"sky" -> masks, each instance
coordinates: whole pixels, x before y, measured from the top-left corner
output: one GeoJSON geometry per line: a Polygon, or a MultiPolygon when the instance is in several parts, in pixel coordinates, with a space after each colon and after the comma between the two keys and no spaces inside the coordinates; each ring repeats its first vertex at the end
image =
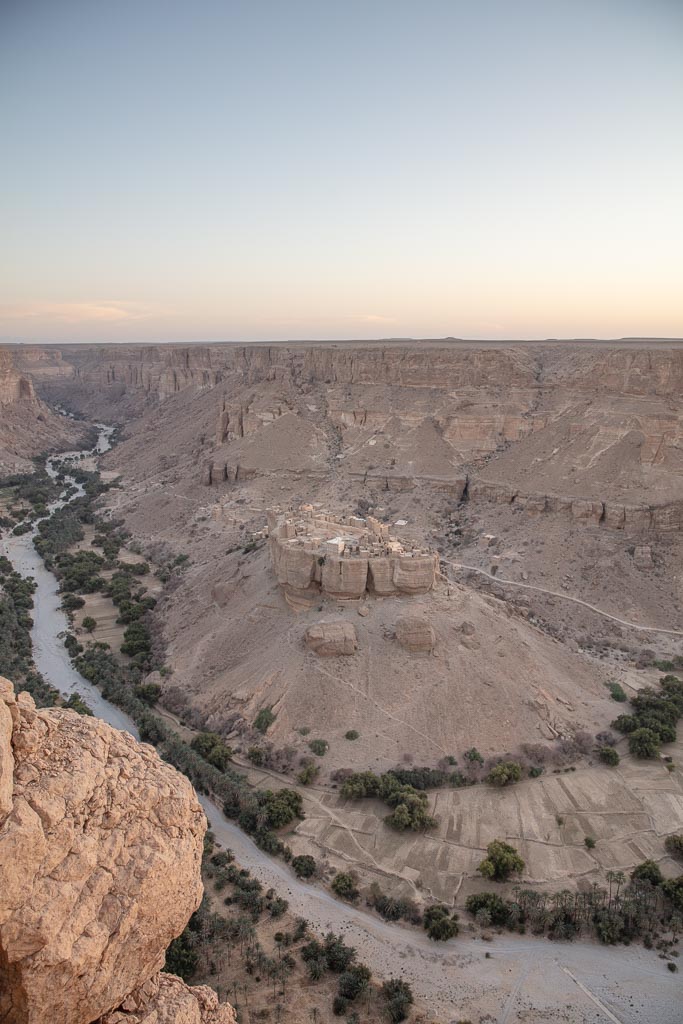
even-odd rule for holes
{"type": "Polygon", "coordinates": [[[683,336],[683,0],[182,0],[0,0],[0,339],[35,341],[193,341],[420,337],[505,338],[683,336]]]}

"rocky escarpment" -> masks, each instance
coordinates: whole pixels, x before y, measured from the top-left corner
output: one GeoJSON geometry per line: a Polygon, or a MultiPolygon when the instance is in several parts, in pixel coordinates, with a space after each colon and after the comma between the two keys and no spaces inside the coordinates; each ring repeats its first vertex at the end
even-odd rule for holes
{"type": "Polygon", "coordinates": [[[80,426],[54,413],[37,397],[31,377],[20,370],[13,350],[0,348],[0,471],[27,471],[31,469],[30,459],[46,450],[73,445],[83,437],[83,431],[80,426]]]}
{"type": "Polygon", "coordinates": [[[680,532],[683,422],[679,398],[683,388],[683,345],[630,341],[610,343],[475,343],[440,341],[279,345],[64,346],[57,355],[29,349],[17,353],[24,371],[34,376],[40,391],[120,423],[148,406],[176,408],[183,416],[188,396],[206,393],[206,407],[213,402],[211,425],[197,424],[192,463],[196,481],[226,490],[259,479],[265,488],[276,474],[300,478],[310,493],[321,482],[342,478],[375,492],[444,491],[454,499],[513,500],[531,511],[568,512],[580,523],[594,522],[634,534],[680,532]]]}
{"type": "Polygon", "coordinates": [[[37,710],[27,693],[15,698],[11,683],[0,679],[0,1020],[5,1024],[43,1024],[48,1021],[88,1024],[102,1017],[110,1024],[121,1021],[175,1024],[233,1024],[232,1009],[218,1007],[213,994],[159,974],[169,942],[180,933],[201,899],[200,864],[206,821],[190,783],[158,757],[154,750],[100,721],[60,709],[37,710]]]}

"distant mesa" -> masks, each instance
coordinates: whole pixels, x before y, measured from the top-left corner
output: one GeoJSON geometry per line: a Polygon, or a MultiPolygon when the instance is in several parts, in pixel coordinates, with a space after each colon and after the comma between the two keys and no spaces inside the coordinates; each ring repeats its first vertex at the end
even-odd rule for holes
{"type": "Polygon", "coordinates": [[[370,516],[366,519],[356,516],[334,516],[311,505],[302,505],[299,509],[285,512],[275,509],[268,512],[269,547],[274,570],[289,605],[296,610],[307,608],[324,596],[340,600],[358,600],[368,593],[376,596],[423,595],[433,588],[438,568],[438,554],[425,548],[405,545],[389,534],[389,526],[370,516]]]}

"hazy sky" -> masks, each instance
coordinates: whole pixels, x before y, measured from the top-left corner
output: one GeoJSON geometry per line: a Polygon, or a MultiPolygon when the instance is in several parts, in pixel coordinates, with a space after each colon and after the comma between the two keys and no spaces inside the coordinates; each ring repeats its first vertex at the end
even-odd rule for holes
{"type": "Polygon", "coordinates": [[[182,0],[0,0],[0,337],[41,340],[198,340],[414,336],[506,337],[683,335],[683,0],[182,0]]]}

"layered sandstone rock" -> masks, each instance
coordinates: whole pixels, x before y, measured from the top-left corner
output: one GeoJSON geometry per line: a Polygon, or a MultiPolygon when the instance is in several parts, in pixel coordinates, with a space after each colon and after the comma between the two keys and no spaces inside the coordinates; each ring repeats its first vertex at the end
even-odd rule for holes
{"type": "Polygon", "coordinates": [[[397,640],[402,647],[413,653],[432,652],[436,642],[436,636],[433,628],[426,618],[418,615],[407,615],[397,619],[395,630],[397,640]]]}
{"type": "MultiPolygon", "coordinates": [[[[44,1024],[48,1021],[87,1024],[125,1004],[131,992],[148,983],[162,967],[168,943],[180,933],[201,899],[200,865],[206,820],[189,781],[161,760],[153,749],[100,721],[61,709],[37,710],[28,693],[15,698],[10,682],[0,679],[0,1020],[9,1024],[44,1024]]],[[[173,1024],[218,1024],[233,1018],[217,1016],[209,995],[183,995],[177,979],[164,980],[162,975],[146,993],[144,1021],[173,1024]],[[155,991],[167,1007],[153,1009],[155,991]]]]}
{"type": "Polygon", "coordinates": [[[659,534],[673,533],[683,530],[683,501],[668,502],[659,505],[631,504],[571,497],[566,495],[548,494],[537,495],[525,493],[509,485],[474,478],[469,481],[468,492],[469,499],[503,504],[510,504],[532,514],[549,513],[569,515],[576,521],[588,525],[598,525],[611,529],[623,530],[629,537],[648,533],[659,534]]]}
{"type": "Polygon", "coordinates": [[[29,459],[49,448],[60,446],[67,447],[83,438],[83,430],[81,426],[54,413],[37,397],[30,377],[21,371],[14,351],[0,348],[0,476],[6,471],[32,471],[29,459]]]}
{"type": "Polygon", "coordinates": [[[19,372],[12,354],[7,350],[0,349],[0,407],[15,405],[21,403],[37,403],[32,381],[28,377],[19,372]]]}
{"type": "Polygon", "coordinates": [[[367,586],[368,564],[368,558],[339,558],[332,556],[327,556],[322,567],[322,589],[332,597],[343,599],[359,599],[365,591],[367,586]]]}
{"type": "Polygon", "coordinates": [[[308,628],[305,635],[306,646],[320,656],[346,656],[354,654],[358,646],[357,636],[353,624],[345,621],[337,621],[329,623],[319,623],[308,628]]]}
{"type": "Polygon", "coordinates": [[[235,1024],[236,1018],[233,1008],[227,1004],[220,1004],[216,993],[207,986],[189,987],[178,977],[159,973],[128,996],[120,1007],[100,1018],[97,1024],[235,1024]]]}

